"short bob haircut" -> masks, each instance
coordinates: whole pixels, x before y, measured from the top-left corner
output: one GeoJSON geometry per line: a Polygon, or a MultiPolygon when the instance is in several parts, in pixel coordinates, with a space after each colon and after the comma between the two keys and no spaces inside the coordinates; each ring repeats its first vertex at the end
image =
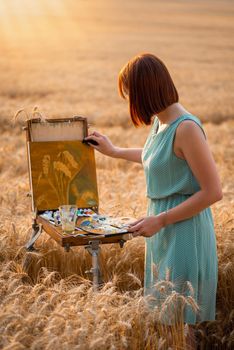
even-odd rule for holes
{"type": "Polygon", "coordinates": [[[151,120],[154,115],[162,111],[172,104],[178,102],[179,96],[168,70],[163,62],[159,58],[152,54],[144,53],[134,57],[120,70],[118,78],[119,95],[125,99],[129,98],[129,110],[132,121],[135,126],[151,124],[151,120]]]}

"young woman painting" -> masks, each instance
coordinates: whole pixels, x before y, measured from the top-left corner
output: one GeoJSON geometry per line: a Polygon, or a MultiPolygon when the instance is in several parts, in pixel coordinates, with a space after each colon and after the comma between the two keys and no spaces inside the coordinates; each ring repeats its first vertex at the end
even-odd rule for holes
{"type": "MultiPolygon", "coordinates": [[[[215,313],[218,266],[214,225],[210,205],[222,199],[222,189],[215,163],[207,142],[206,136],[199,118],[187,111],[179,102],[178,92],[164,63],[154,55],[146,53],[138,55],[129,61],[121,70],[119,74],[119,90],[122,97],[128,99],[130,115],[134,125],[152,125],[149,134],[143,148],[121,148],[114,145],[107,136],[95,131],[85,139],[97,141],[96,145],[90,145],[103,154],[112,157],[142,163],[146,179],[148,203],[147,216],[141,218],[131,225],[129,231],[135,236],[145,236],[145,266],[144,295],[155,295],[160,301],[160,293],[156,291],[154,285],[159,281],[165,279],[168,272],[175,291],[188,296],[188,286],[193,289],[193,297],[199,306],[199,312],[194,312],[191,307],[185,306],[183,310],[183,321],[188,324],[190,330],[186,342],[196,348],[192,328],[197,322],[215,320],[215,313]],[[153,270],[153,265],[157,265],[157,277],[153,270]]],[[[176,311],[173,316],[165,313],[163,324],[172,325],[176,317],[176,311]]]]}

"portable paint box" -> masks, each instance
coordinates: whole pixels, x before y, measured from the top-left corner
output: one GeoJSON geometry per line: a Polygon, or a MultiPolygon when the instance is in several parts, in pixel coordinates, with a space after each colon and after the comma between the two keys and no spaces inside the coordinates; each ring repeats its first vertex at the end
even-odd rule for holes
{"type": "Polygon", "coordinates": [[[93,212],[99,215],[99,202],[94,148],[83,142],[85,137],[88,136],[88,123],[85,117],[78,116],[72,118],[40,120],[42,119],[28,119],[24,128],[26,132],[26,140],[31,202],[33,215],[32,230],[31,236],[26,245],[27,250],[34,250],[34,245],[43,230],[54,239],[57,243],[68,251],[73,246],[84,246],[92,256],[93,268],[86,272],[93,275],[93,281],[94,289],[97,289],[101,281],[101,277],[98,260],[98,255],[100,248],[100,244],[118,243],[122,248],[126,241],[132,238],[131,233],[92,235],[88,235],[86,231],[78,230],[76,235],[64,235],[60,227],[56,223],[55,219],[46,217],[45,213],[57,211],[60,205],[68,204],[77,206],[80,216],[85,215],[85,212],[93,212]]]}

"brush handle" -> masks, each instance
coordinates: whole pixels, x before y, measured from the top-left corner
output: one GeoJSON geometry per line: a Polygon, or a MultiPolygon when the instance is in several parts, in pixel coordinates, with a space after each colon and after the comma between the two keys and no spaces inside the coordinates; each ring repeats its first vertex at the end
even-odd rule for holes
{"type": "Polygon", "coordinates": [[[98,142],[94,140],[90,139],[91,140],[86,140],[84,138],[82,142],[86,144],[91,143],[89,144],[98,145],[98,142]]]}

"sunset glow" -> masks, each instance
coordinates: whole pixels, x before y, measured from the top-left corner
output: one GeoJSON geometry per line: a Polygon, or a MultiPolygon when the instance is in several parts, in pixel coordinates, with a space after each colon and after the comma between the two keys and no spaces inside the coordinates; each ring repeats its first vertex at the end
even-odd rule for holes
{"type": "Polygon", "coordinates": [[[33,44],[43,42],[56,41],[58,39],[66,25],[66,31],[71,29],[71,22],[66,4],[66,2],[62,0],[40,0],[36,1],[24,0],[0,0],[0,19],[1,23],[0,32],[0,39],[1,43],[8,47],[19,44],[24,46],[26,44],[33,44]]]}

